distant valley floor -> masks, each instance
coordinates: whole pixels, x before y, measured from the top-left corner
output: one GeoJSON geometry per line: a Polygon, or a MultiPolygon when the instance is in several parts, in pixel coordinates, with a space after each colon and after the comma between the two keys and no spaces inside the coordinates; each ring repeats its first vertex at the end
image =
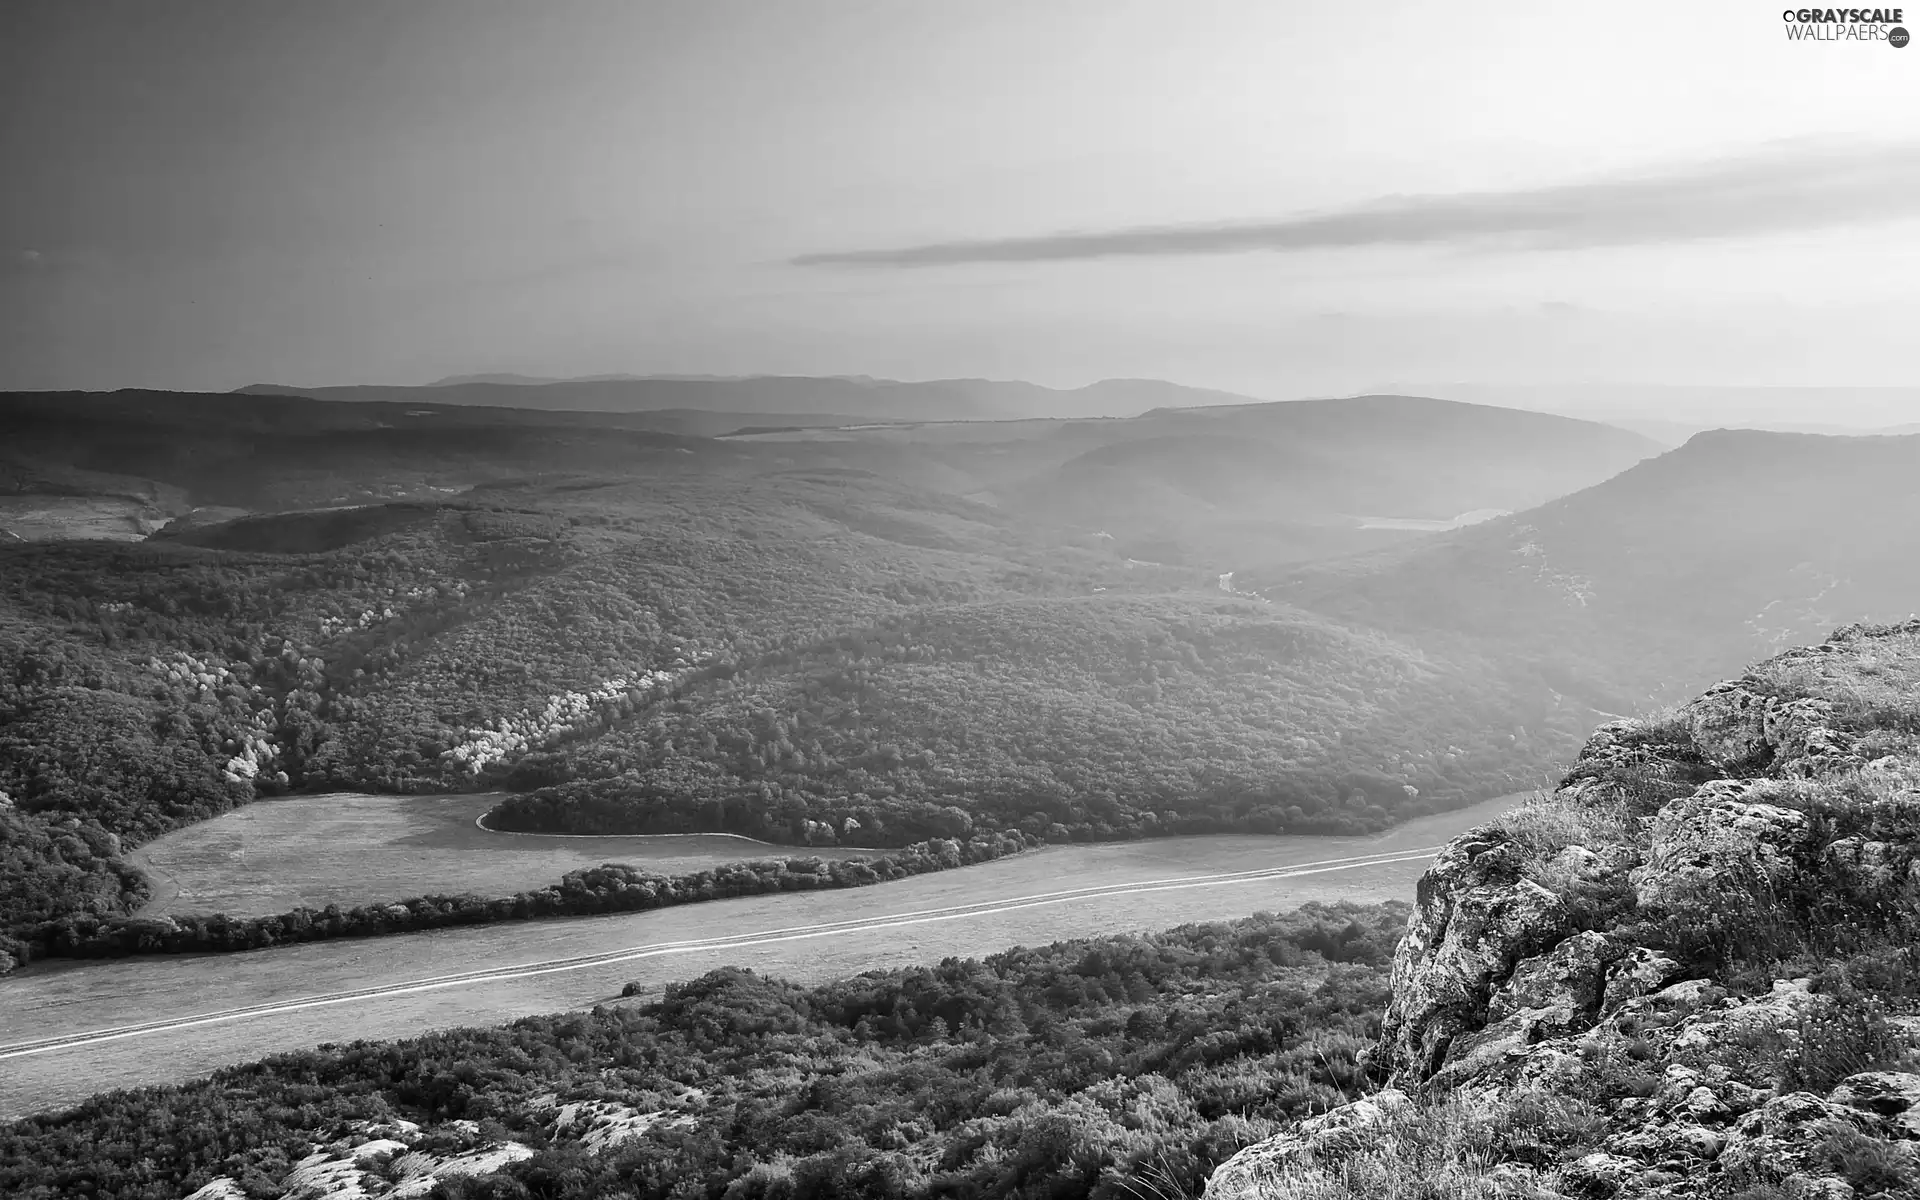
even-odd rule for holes
{"type": "Polygon", "coordinates": [[[910,925],[890,924],[819,938],[729,946],[300,1009],[9,1058],[0,1072],[0,1120],[67,1103],[102,1089],[175,1082],[279,1051],[360,1038],[396,1038],[454,1025],[488,1024],[607,1001],[630,979],[655,988],[729,963],[806,982],[1065,939],[1226,919],[1318,901],[1375,901],[1407,897],[1426,864],[1423,858],[1299,875],[1156,891],[1137,890],[1150,881],[1308,864],[1431,847],[1513,805],[1507,797],[1368,837],[1201,837],[1055,847],[1005,860],[860,889],[744,898],[622,916],[467,928],[387,938],[304,944],[256,952],[188,958],[141,958],[37,968],[0,981],[0,1046],[157,1020],[394,984],[492,967],[585,956],[679,941],[701,941],[841,922],[879,922],[924,910],[1007,901],[1071,888],[1120,887],[1117,893],[910,925]]]}

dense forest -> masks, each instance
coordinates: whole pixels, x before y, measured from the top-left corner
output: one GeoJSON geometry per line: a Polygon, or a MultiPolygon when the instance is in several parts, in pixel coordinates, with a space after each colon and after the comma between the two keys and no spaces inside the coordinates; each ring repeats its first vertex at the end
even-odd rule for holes
{"type": "Polygon", "coordinates": [[[379,1183],[400,1177],[410,1152],[447,1154],[512,1144],[530,1151],[497,1174],[442,1178],[435,1194],[449,1197],[694,1199],[981,1196],[1059,1200],[1195,1194],[1214,1164],[1293,1117],[1332,1107],[1363,1086],[1357,1055],[1376,1033],[1390,958],[1408,911],[1401,905],[1320,907],[1146,935],[1065,943],[852,978],[810,989],[728,968],[668,989],[661,998],[392,1043],[359,1043],[276,1057],[181,1087],[102,1093],[72,1110],[0,1126],[0,1192],[24,1200],[84,1195],[104,1200],[171,1200],[219,1178],[233,1183],[232,1195],[277,1196],[290,1169],[331,1144],[379,1183]],[[588,1133],[555,1114],[626,1114],[588,1133]]]}
{"type": "Polygon", "coordinates": [[[964,834],[976,827],[1015,829],[1053,841],[1232,831],[1356,833],[1536,783],[1539,762],[1576,736],[1585,709],[1542,706],[1524,714],[1483,679],[1389,641],[1218,592],[1167,596],[1024,600],[923,609],[752,661],[682,689],[674,700],[597,738],[526,758],[508,779],[533,791],[506,802],[490,819],[501,828],[582,832],[666,832],[705,827],[793,841],[822,823],[867,845],[964,834]]]}
{"type": "Polygon", "coordinates": [[[927,840],[1001,833],[1052,840],[1228,830],[1355,831],[1534,784],[1591,721],[1590,713],[1466,655],[1446,659],[1287,608],[1224,593],[1210,575],[1119,560],[1102,545],[1033,534],[990,507],[859,472],[797,469],[743,478],[563,479],[482,487],[457,500],[402,502],[196,525],[137,544],[43,543],[0,547],[0,931],[0,954],[17,963],[30,943],[84,945],[139,905],[145,885],[121,854],[157,834],[285,790],[443,791],[503,787],[527,794],[496,813],[496,828],[742,832],[784,843],[896,849],[927,840]]]}

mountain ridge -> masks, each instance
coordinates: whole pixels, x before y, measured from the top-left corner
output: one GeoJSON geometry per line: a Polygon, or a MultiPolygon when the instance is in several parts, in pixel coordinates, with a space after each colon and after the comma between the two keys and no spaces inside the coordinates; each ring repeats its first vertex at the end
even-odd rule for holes
{"type": "Polygon", "coordinates": [[[1026,417],[1078,418],[1133,415],[1177,397],[1190,403],[1245,402],[1252,398],[1156,380],[1108,379],[1076,388],[1052,388],[1027,382],[967,378],[903,381],[856,376],[594,376],[571,379],[486,375],[449,377],[427,385],[350,385],[309,388],[257,383],[236,390],[236,394],[304,396],[315,399],[403,402],[431,397],[439,403],[579,411],[635,412],[661,408],[718,409],[776,414],[797,411],[846,411],[864,418],[906,420],[1002,419],[1026,417]]]}

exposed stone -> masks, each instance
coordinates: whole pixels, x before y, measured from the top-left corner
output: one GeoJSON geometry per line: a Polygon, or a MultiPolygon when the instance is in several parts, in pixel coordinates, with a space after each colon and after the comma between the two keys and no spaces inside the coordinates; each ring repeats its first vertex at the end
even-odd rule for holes
{"type": "Polygon", "coordinates": [[[1815,1001],[1809,979],[1776,980],[1767,996],[1723,1009],[1702,1013],[1688,1020],[1672,1043],[1673,1049],[1681,1051],[1707,1050],[1737,1039],[1748,1040],[1795,1026],[1815,1001]]]}
{"type": "Polygon", "coordinates": [[[1572,1196],[1602,1200],[1619,1195],[1646,1173],[1646,1166],[1638,1160],[1604,1152],[1596,1152],[1587,1155],[1560,1169],[1554,1182],[1563,1191],[1572,1196]]]}
{"type": "Polygon", "coordinates": [[[1518,962],[1547,948],[1566,930],[1567,915],[1558,896],[1521,875],[1520,850],[1509,836],[1484,827],[1457,839],[1444,849],[1419,883],[1415,911],[1395,958],[1391,980],[1392,1000],[1384,1017],[1380,1054],[1389,1071],[1417,1081],[1431,1075],[1444,1061],[1451,1041],[1484,1025],[1490,993],[1510,976],[1518,962]]]}
{"type": "Polygon", "coordinates": [[[1726,682],[1714,686],[1682,708],[1679,715],[1697,748],[1713,761],[1724,766],[1748,765],[1770,753],[1771,748],[1766,735],[1767,698],[1750,691],[1738,682],[1726,682]]]}
{"type": "Polygon", "coordinates": [[[1552,1010],[1568,1014],[1564,1032],[1591,1018],[1599,1010],[1607,966],[1619,955],[1605,936],[1593,931],[1583,931],[1563,940],[1547,954],[1520,961],[1507,982],[1495,990],[1489,1000],[1488,1017],[1495,1021],[1523,1010],[1552,1010]]]}
{"type": "Polygon", "coordinates": [[[1920,1138],[1920,1073],[1885,1071],[1873,1071],[1850,1076],[1831,1092],[1829,1098],[1833,1103],[1888,1120],[1907,1137],[1920,1138]]]}
{"type": "Polygon", "coordinates": [[[1733,1135],[1720,1160],[1726,1169],[1769,1178],[1788,1173],[1819,1177],[1829,1174],[1818,1147],[1831,1128],[1869,1128],[1874,1121],[1858,1112],[1806,1092],[1791,1092],[1773,1099],[1734,1122],[1733,1135]]]}
{"type": "Polygon", "coordinates": [[[1643,947],[1635,947],[1611,964],[1607,972],[1601,1007],[1603,1012],[1613,1012],[1627,1002],[1658,991],[1684,972],[1682,965],[1663,953],[1643,947]]]}
{"type": "Polygon", "coordinates": [[[1342,1156],[1362,1146],[1370,1131],[1410,1105],[1409,1096],[1395,1089],[1388,1089],[1302,1121],[1285,1133],[1241,1150],[1216,1168],[1205,1185],[1205,1200],[1255,1200],[1266,1195],[1283,1170],[1307,1156],[1342,1156]]]}
{"type": "Polygon", "coordinates": [[[1726,912],[1729,895],[1741,888],[1754,895],[1786,887],[1809,836],[1809,818],[1801,811],[1764,802],[1781,786],[1770,781],[1717,780],[1701,786],[1692,796],[1667,804],[1655,818],[1646,863],[1629,873],[1640,907],[1682,913],[1703,910],[1726,912]]]}
{"type": "Polygon", "coordinates": [[[1803,698],[1770,706],[1765,717],[1765,737],[1774,750],[1773,770],[1784,777],[1810,779],[1859,768],[1864,761],[1854,750],[1854,739],[1834,728],[1832,704],[1821,699],[1803,698]]]}

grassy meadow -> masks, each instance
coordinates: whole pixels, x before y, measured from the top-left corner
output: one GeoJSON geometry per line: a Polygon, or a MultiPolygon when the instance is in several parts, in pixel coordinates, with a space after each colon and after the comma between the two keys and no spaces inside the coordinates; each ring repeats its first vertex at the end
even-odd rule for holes
{"type": "Polygon", "coordinates": [[[612,861],[644,866],[667,874],[686,873],[745,859],[792,856],[845,857],[861,852],[831,847],[783,847],[730,835],[566,837],[496,833],[479,827],[475,821],[502,798],[499,793],[400,796],[345,792],[265,800],[177,830],[139,848],[131,858],[151,879],[154,894],[141,912],[153,916],[195,912],[250,916],[337,903],[346,906],[432,894],[508,895],[554,883],[568,872],[612,861]]]}

